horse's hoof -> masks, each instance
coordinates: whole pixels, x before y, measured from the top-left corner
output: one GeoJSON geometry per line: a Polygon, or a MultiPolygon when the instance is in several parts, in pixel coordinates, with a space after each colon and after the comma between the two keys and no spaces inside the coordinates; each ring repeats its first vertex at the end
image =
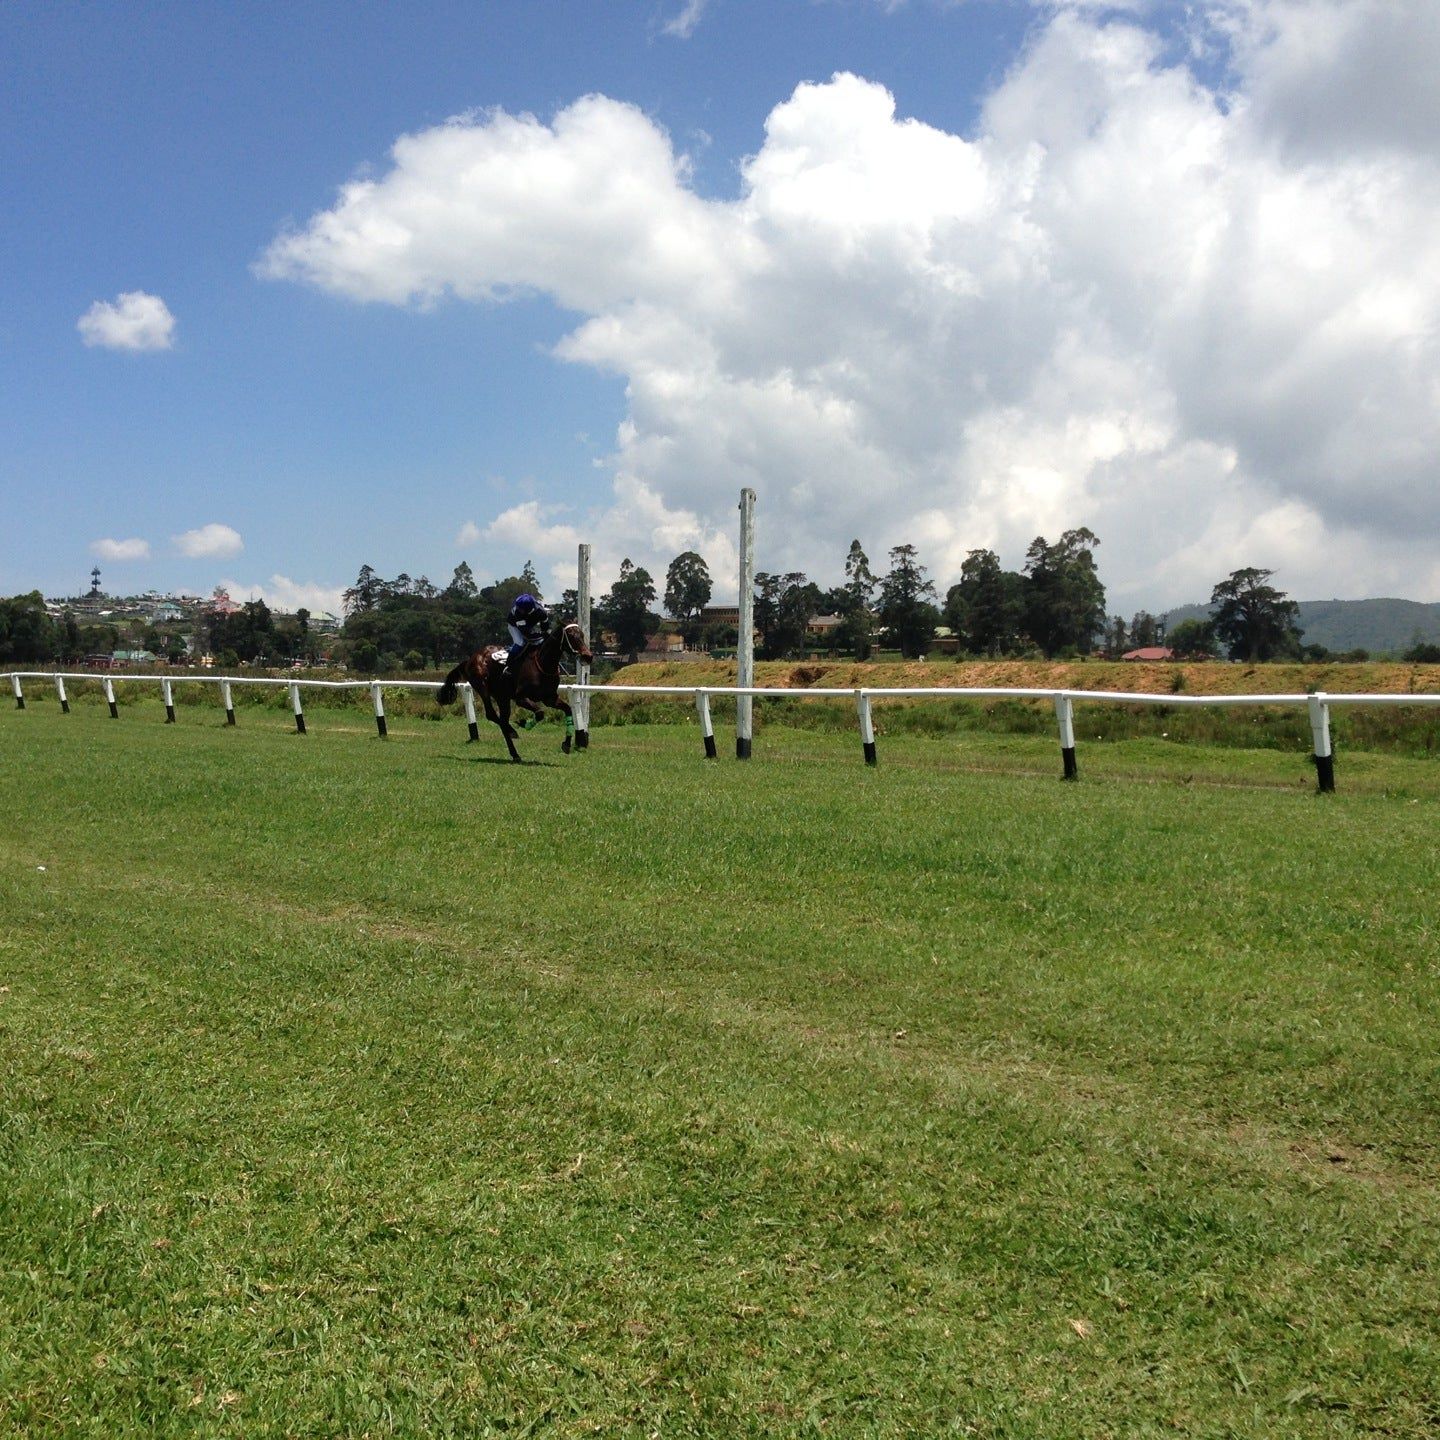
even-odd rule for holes
{"type": "Polygon", "coordinates": [[[571,753],[572,744],[570,739],[568,738],[563,741],[561,748],[562,753],[567,755],[571,753]]]}

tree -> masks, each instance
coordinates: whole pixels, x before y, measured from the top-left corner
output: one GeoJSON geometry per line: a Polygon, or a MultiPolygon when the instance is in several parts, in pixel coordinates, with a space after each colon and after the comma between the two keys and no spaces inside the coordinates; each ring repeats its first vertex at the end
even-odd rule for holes
{"type": "Polygon", "coordinates": [[[873,618],[871,608],[876,583],[867,556],[858,539],[853,539],[845,561],[845,585],[838,591],[832,593],[841,622],[835,639],[840,648],[847,650],[858,660],[868,660],[872,649],[873,618]]]}
{"type": "Polygon", "coordinates": [[[1255,662],[1298,655],[1302,636],[1297,625],[1298,605],[1268,583],[1273,571],[1251,567],[1235,571],[1214,587],[1210,601],[1214,634],[1226,646],[1232,659],[1255,662]]]}
{"type": "Polygon", "coordinates": [[[372,567],[362,563],[355,585],[344,591],[343,604],[346,616],[367,612],[375,608],[387,587],[385,582],[381,581],[372,567]]]}
{"type": "Polygon", "coordinates": [[[61,633],[46,611],[43,598],[38,590],[30,593],[0,600],[0,661],[49,661],[55,657],[61,633]]]}
{"type": "Polygon", "coordinates": [[[241,661],[253,661],[258,655],[272,653],[275,649],[275,632],[272,614],[264,601],[256,599],[248,602],[237,611],[229,615],[212,613],[206,620],[207,637],[210,650],[217,655],[223,651],[233,651],[241,661]]]}
{"type": "Polygon", "coordinates": [[[1010,653],[1020,648],[1024,614],[1025,578],[1016,572],[1004,571],[997,555],[987,548],[969,551],[962,566],[960,581],[946,593],[945,622],[958,636],[965,650],[972,654],[993,656],[1010,653]]]}
{"type": "Polygon", "coordinates": [[[879,618],[904,657],[922,656],[931,646],[940,616],[935,603],[936,591],[923,566],[918,563],[916,547],[906,544],[890,549],[891,571],[880,581],[879,618]]]}
{"type": "Polygon", "coordinates": [[[462,561],[454,570],[452,577],[443,594],[444,599],[466,601],[476,599],[479,593],[471,568],[467,562],[462,561]]]}
{"type": "Polygon", "coordinates": [[[1155,616],[1148,611],[1140,610],[1132,618],[1130,625],[1130,648],[1145,648],[1160,645],[1160,625],[1155,616]]]}
{"type": "Polygon", "coordinates": [[[1169,633],[1168,642],[1176,658],[1213,658],[1216,647],[1213,624],[1209,620],[1185,619],[1176,623],[1169,633]]]}
{"type": "Polygon", "coordinates": [[[808,622],[819,610],[822,592],[801,572],[791,572],[781,576],[762,572],[755,575],[754,621],[761,634],[761,653],[764,658],[780,658],[803,650],[808,622]]]}
{"type": "Polygon", "coordinates": [[[1041,535],[1031,543],[1026,556],[1026,629],[1033,640],[1051,658],[1066,650],[1084,654],[1105,626],[1105,592],[1098,575],[1092,550],[1101,542],[1087,527],[1067,531],[1052,545],[1041,535]]]}
{"type": "Polygon", "coordinates": [[[712,593],[712,582],[705,560],[695,551],[686,551],[674,558],[667,569],[664,603],[666,611],[684,624],[687,643],[693,638],[692,633],[698,621],[700,613],[709,601],[712,593]]]}
{"type": "Polygon", "coordinates": [[[1402,656],[1406,662],[1431,664],[1440,663],[1440,644],[1424,641],[1417,636],[1412,645],[1402,656]]]}
{"type": "Polygon", "coordinates": [[[659,619],[648,609],[656,600],[656,590],[649,572],[626,558],[622,562],[618,578],[597,606],[601,626],[615,633],[618,647],[634,660],[650,635],[659,628],[659,619]]]}

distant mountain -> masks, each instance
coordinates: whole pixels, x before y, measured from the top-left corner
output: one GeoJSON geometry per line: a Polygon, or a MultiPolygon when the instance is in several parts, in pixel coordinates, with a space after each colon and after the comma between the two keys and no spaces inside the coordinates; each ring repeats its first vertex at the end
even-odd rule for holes
{"type": "MultiPolygon", "coordinates": [[[[1440,603],[1426,603],[1390,598],[1356,600],[1300,601],[1298,621],[1305,643],[1322,645],[1333,651],[1366,650],[1374,654],[1404,652],[1418,639],[1440,644],[1440,603]]],[[[1198,604],[1179,607],[1166,613],[1167,627],[1187,618],[1209,619],[1209,606],[1198,604]]]]}

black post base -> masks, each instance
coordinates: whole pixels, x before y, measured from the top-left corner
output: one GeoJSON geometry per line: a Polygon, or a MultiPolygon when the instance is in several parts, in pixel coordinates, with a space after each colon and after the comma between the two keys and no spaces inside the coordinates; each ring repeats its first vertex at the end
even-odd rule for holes
{"type": "Polygon", "coordinates": [[[1073,781],[1078,779],[1078,771],[1075,748],[1071,747],[1067,749],[1062,749],[1063,771],[1063,779],[1067,781],[1073,781]]]}
{"type": "Polygon", "coordinates": [[[737,737],[736,742],[736,758],[740,760],[747,760],[751,758],[752,752],[752,739],[737,737]]]}
{"type": "Polygon", "coordinates": [[[166,723],[171,724],[175,723],[175,713],[173,705],[166,705],[166,723]]]}
{"type": "Polygon", "coordinates": [[[1335,789],[1334,766],[1334,756],[1311,756],[1317,770],[1318,788],[1321,793],[1333,793],[1335,789]]]}
{"type": "Polygon", "coordinates": [[[713,759],[717,758],[717,747],[714,734],[703,736],[703,741],[705,758],[709,759],[713,759]]]}
{"type": "Polygon", "coordinates": [[[110,718],[114,719],[118,719],[118,709],[116,701],[109,701],[109,710],[110,718]]]}
{"type": "Polygon", "coordinates": [[[473,721],[468,723],[468,738],[469,742],[475,742],[479,740],[478,721],[473,721]]]}
{"type": "Polygon", "coordinates": [[[579,750],[583,750],[588,749],[589,741],[589,734],[588,729],[577,729],[575,733],[575,747],[579,750]]]}
{"type": "Polygon", "coordinates": [[[17,709],[23,711],[25,708],[25,701],[23,696],[17,696],[17,709]]]}
{"type": "Polygon", "coordinates": [[[62,713],[66,714],[70,713],[70,709],[68,699],[61,701],[61,705],[62,713]]]}
{"type": "Polygon", "coordinates": [[[298,714],[295,716],[296,728],[296,733],[302,735],[306,735],[306,724],[303,714],[298,714]]]}
{"type": "Polygon", "coordinates": [[[233,709],[227,709],[226,714],[226,722],[227,726],[236,726],[236,721],[235,713],[233,709]]]}
{"type": "Polygon", "coordinates": [[[874,741],[863,742],[864,759],[866,764],[872,766],[877,765],[877,758],[876,745],[874,741]]]}
{"type": "Polygon", "coordinates": [[[383,739],[387,737],[387,724],[385,716],[381,715],[376,717],[378,736],[383,739]]]}

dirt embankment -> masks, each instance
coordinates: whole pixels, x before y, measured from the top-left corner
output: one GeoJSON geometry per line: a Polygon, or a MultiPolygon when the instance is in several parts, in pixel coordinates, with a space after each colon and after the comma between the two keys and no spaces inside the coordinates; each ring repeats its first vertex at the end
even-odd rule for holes
{"type": "MultiPolygon", "coordinates": [[[[1440,666],[1399,663],[1280,663],[1270,664],[1078,661],[1070,662],[932,659],[927,661],[872,663],[816,660],[757,662],[754,683],[764,687],[815,688],[917,688],[921,687],[1030,688],[1119,691],[1141,694],[1297,694],[1314,690],[1332,693],[1440,694],[1440,666]]],[[[640,663],[617,671],[613,683],[631,685],[727,686],[737,684],[734,661],[640,663]]]]}

